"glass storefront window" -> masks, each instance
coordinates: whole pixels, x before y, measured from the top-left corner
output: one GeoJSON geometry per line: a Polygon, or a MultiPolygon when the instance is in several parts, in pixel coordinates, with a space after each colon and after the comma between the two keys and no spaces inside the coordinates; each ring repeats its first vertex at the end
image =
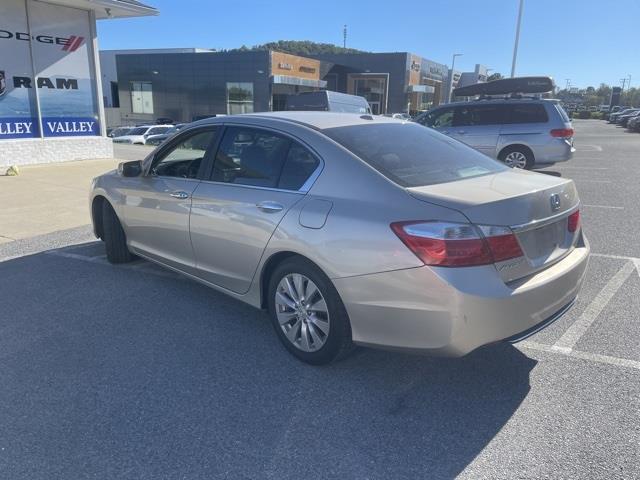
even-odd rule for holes
{"type": "Polygon", "coordinates": [[[153,105],[153,95],[151,82],[132,82],[131,98],[132,100],[132,113],[139,114],[154,114],[153,105]]]}
{"type": "Polygon", "coordinates": [[[226,86],[227,88],[227,114],[234,114],[251,113],[254,111],[253,98],[253,83],[249,82],[227,82],[226,86]]]}
{"type": "Polygon", "coordinates": [[[372,76],[361,76],[353,78],[352,90],[354,95],[362,96],[366,98],[371,108],[373,114],[381,114],[386,113],[386,97],[387,81],[386,77],[372,76]]]}

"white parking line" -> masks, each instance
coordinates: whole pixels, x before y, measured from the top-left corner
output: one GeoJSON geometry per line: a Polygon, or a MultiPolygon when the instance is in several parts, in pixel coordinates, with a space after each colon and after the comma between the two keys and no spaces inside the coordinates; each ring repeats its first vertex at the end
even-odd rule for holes
{"type": "Polygon", "coordinates": [[[575,146],[576,150],[579,151],[583,152],[587,151],[596,152],[602,152],[603,150],[601,146],[593,144],[577,144],[579,145],[575,146]]]}
{"type": "Polygon", "coordinates": [[[624,207],[614,206],[606,205],[586,204],[582,204],[582,207],[595,208],[615,209],[618,210],[624,210],[624,207]]]}
{"type": "Polygon", "coordinates": [[[516,346],[534,350],[552,353],[557,353],[566,356],[606,364],[640,370],[640,362],[633,360],[610,356],[570,349],[565,349],[560,347],[542,344],[526,340],[516,344],[516,346]]]}
{"type": "Polygon", "coordinates": [[[605,167],[600,167],[580,166],[563,166],[557,165],[556,167],[563,170],[566,169],[587,170],[609,170],[609,168],[605,167]]]}
{"type": "Polygon", "coordinates": [[[565,350],[569,353],[589,328],[629,277],[632,272],[636,271],[636,262],[629,261],[613,276],[596,296],[581,315],[553,345],[556,349],[565,350]]]}
{"type": "Polygon", "coordinates": [[[636,262],[640,261],[640,258],[636,257],[625,256],[609,254],[597,253],[593,253],[592,251],[589,256],[596,257],[609,258],[614,259],[629,260],[635,262],[636,262]]]}
{"type": "Polygon", "coordinates": [[[582,179],[577,179],[572,177],[571,180],[573,180],[577,182],[582,182],[597,183],[608,184],[612,183],[612,181],[602,180],[582,179]]]}

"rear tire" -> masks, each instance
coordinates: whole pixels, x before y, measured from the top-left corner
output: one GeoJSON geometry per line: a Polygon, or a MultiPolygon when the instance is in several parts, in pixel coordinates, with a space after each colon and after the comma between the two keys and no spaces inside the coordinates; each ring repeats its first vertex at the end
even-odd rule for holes
{"type": "Polygon", "coordinates": [[[294,257],[286,260],[276,267],[269,280],[268,297],[268,310],[276,333],[287,350],[298,359],[311,365],[324,365],[345,357],[354,349],[348,315],[337,291],[328,277],[312,263],[300,257],[294,257]],[[285,286],[289,279],[292,294],[285,286]],[[298,289],[294,283],[299,282],[298,289]]]}
{"type": "Polygon", "coordinates": [[[126,242],[126,235],[116,214],[113,208],[108,201],[104,201],[102,207],[103,234],[107,258],[110,263],[115,264],[126,263],[131,261],[135,258],[129,251],[126,242]]]}
{"type": "Polygon", "coordinates": [[[532,152],[527,148],[523,146],[512,146],[504,149],[499,156],[499,160],[501,161],[511,168],[517,168],[530,170],[534,166],[535,160],[532,152]]]}

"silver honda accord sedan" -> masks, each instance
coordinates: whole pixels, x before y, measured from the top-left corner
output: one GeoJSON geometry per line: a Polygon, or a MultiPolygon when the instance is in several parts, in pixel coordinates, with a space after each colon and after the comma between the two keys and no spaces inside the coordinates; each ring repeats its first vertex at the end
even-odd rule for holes
{"type": "Polygon", "coordinates": [[[578,193],[572,180],[511,169],[460,142],[418,124],[381,116],[319,112],[281,112],[220,117],[190,124],[141,161],[128,162],[93,180],[90,202],[95,235],[104,241],[109,262],[124,263],[138,256],[163,265],[254,306],[267,310],[282,344],[296,357],[311,364],[323,364],[345,356],[357,345],[459,357],[487,343],[520,340],[555,320],[571,306],[580,290],[590,251],[581,228],[578,193]]]}

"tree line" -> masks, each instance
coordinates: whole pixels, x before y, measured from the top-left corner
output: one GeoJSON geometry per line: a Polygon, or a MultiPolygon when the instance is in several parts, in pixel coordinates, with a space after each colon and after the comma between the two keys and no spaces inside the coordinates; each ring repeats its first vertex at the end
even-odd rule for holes
{"type": "MultiPolygon", "coordinates": [[[[589,86],[579,94],[572,93],[567,89],[560,89],[556,96],[566,102],[582,103],[587,106],[609,105],[612,87],[602,82],[598,87],[589,86]]],[[[626,105],[635,106],[640,105],[640,88],[632,87],[624,90],[621,96],[620,105],[626,105]]]]}

